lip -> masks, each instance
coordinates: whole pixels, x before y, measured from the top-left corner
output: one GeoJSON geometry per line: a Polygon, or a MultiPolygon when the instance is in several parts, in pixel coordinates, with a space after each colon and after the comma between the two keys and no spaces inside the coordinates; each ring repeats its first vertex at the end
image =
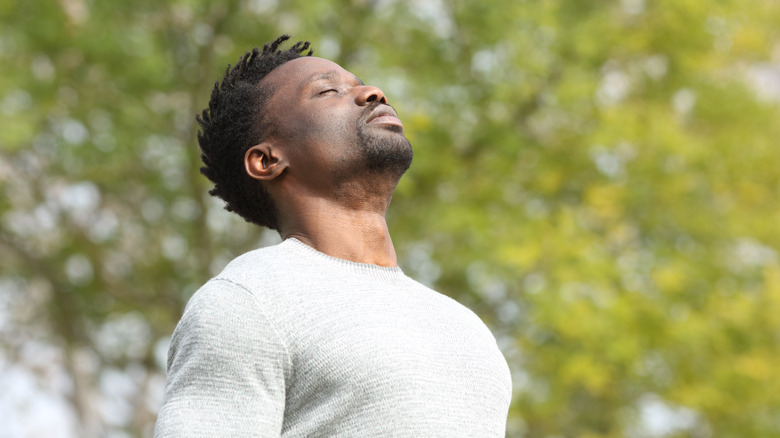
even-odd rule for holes
{"type": "Polygon", "coordinates": [[[395,112],[392,107],[386,106],[382,106],[374,110],[368,119],[366,123],[369,124],[383,124],[396,126],[403,127],[402,123],[395,112]]]}

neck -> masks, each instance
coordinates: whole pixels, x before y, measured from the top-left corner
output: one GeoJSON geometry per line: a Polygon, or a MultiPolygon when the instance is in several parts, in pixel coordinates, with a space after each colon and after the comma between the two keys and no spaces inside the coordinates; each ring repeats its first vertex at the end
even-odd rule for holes
{"type": "Polygon", "coordinates": [[[330,256],[360,263],[372,264],[387,267],[397,267],[397,258],[385,219],[386,204],[375,209],[359,208],[328,201],[320,198],[290,206],[281,225],[280,233],[283,239],[293,237],[321,252],[330,256]]]}

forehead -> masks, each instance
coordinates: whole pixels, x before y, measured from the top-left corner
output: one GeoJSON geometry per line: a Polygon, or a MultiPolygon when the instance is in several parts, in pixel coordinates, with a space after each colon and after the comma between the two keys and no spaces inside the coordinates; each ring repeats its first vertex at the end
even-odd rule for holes
{"type": "Polygon", "coordinates": [[[319,79],[324,79],[337,78],[341,76],[352,78],[360,82],[355,76],[334,62],[325,59],[308,56],[295,59],[287,62],[278,67],[268,74],[261,82],[267,83],[275,88],[292,86],[296,88],[319,79]]]}

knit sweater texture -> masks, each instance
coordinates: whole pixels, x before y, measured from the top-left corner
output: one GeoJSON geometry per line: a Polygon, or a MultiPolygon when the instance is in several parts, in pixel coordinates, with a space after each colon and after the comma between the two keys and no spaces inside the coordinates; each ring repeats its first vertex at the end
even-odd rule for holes
{"type": "Polygon", "coordinates": [[[193,295],[172,337],[168,358],[168,379],[154,437],[470,437],[504,437],[512,384],[507,364],[489,330],[475,314],[453,300],[405,276],[400,268],[387,268],[333,258],[291,238],[276,246],[251,251],[237,258],[193,295]]]}

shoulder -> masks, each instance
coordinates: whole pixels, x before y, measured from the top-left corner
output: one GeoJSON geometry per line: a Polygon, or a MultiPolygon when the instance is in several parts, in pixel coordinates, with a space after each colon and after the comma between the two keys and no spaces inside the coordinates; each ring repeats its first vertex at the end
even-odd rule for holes
{"type": "Polygon", "coordinates": [[[255,311],[256,305],[254,297],[244,286],[224,278],[212,278],[193,294],[184,310],[182,321],[200,321],[204,319],[228,319],[234,321],[243,315],[255,311]]]}
{"type": "Polygon", "coordinates": [[[218,343],[227,337],[234,339],[244,336],[251,336],[252,332],[244,330],[259,323],[258,317],[260,313],[254,297],[244,288],[239,285],[223,279],[212,279],[201,287],[190,299],[179,322],[173,334],[173,347],[175,348],[178,339],[185,338],[191,343],[218,343]]]}
{"type": "Polygon", "coordinates": [[[189,301],[173,334],[168,354],[169,367],[174,365],[176,356],[189,357],[196,353],[210,357],[225,354],[231,356],[238,352],[248,353],[260,348],[270,349],[282,355],[287,355],[287,347],[285,342],[280,336],[273,322],[269,320],[266,309],[259,305],[255,296],[242,286],[223,279],[212,279],[200,288],[189,301]]]}
{"type": "Polygon", "coordinates": [[[274,272],[278,264],[284,264],[288,256],[283,244],[261,248],[249,251],[236,257],[225,266],[221,272],[214,277],[214,279],[223,279],[239,285],[245,285],[247,281],[259,273],[268,274],[274,272]]]}
{"type": "Polygon", "coordinates": [[[245,289],[252,294],[256,295],[277,290],[279,286],[285,284],[285,280],[299,275],[307,266],[306,254],[301,252],[294,241],[286,240],[276,245],[257,249],[247,252],[237,257],[228,263],[220,273],[211,280],[223,280],[234,284],[245,289]]]}
{"type": "Polygon", "coordinates": [[[291,372],[291,362],[285,342],[257,304],[252,294],[240,286],[225,280],[214,279],[208,282],[194,294],[173,334],[168,353],[167,380],[163,403],[158,418],[155,436],[245,436],[249,430],[280,430],[283,415],[285,383],[291,372]]]}

